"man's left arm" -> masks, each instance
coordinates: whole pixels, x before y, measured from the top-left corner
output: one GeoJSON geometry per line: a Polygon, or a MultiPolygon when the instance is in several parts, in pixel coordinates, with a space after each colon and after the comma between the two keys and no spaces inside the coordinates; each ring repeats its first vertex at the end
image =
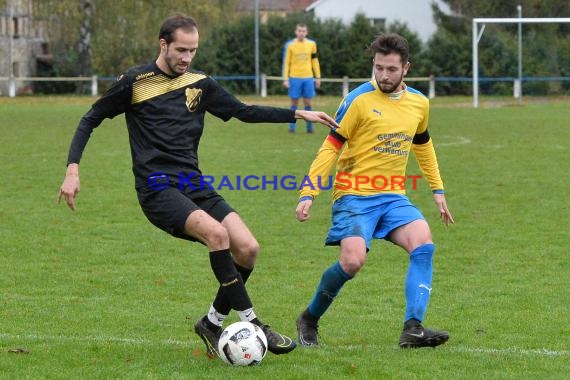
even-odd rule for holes
{"type": "Polygon", "coordinates": [[[316,88],[320,88],[321,82],[321,74],[320,65],[318,57],[318,51],[316,41],[314,44],[314,49],[311,56],[311,61],[312,69],[315,80],[315,84],[316,88]]]}
{"type": "Polygon", "coordinates": [[[434,146],[428,131],[427,130],[414,136],[413,141],[412,148],[416,156],[418,163],[423,174],[426,178],[433,192],[438,192],[443,193],[444,189],[443,182],[441,178],[434,146]]]}
{"type": "Polygon", "coordinates": [[[226,90],[213,79],[209,79],[209,86],[205,89],[209,92],[204,105],[206,111],[219,118],[226,121],[233,117],[243,122],[250,123],[286,123],[293,122],[297,119],[301,119],[322,124],[332,129],[339,127],[334,118],[321,111],[295,110],[270,106],[254,105],[249,105],[242,102],[226,90]]]}
{"type": "Polygon", "coordinates": [[[427,129],[425,131],[414,136],[412,148],[417,159],[420,169],[427,180],[433,193],[434,199],[444,223],[447,225],[454,222],[452,215],[448,209],[446,202],[443,182],[441,178],[434,146],[427,129]]]}

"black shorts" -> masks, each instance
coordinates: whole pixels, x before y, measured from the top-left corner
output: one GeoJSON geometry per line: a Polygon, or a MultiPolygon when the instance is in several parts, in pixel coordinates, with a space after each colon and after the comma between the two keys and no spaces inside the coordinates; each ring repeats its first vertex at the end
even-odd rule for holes
{"type": "Polygon", "coordinates": [[[220,222],[230,213],[235,211],[223,198],[213,190],[209,189],[205,189],[193,190],[186,186],[182,191],[175,187],[169,187],[161,191],[145,189],[141,189],[137,190],[138,200],[143,212],[149,221],[157,227],[161,229],[175,237],[192,241],[199,241],[199,240],[184,233],[184,225],[189,215],[194,211],[201,209],[215,219],[220,222]]]}

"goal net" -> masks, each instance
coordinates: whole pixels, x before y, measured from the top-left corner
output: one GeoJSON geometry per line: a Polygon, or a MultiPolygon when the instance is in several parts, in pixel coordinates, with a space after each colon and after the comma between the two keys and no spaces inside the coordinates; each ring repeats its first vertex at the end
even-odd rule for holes
{"type": "MultiPolygon", "coordinates": [[[[472,82],[473,84],[473,107],[476,108],[479,106],[480,80],[479,71],[480,73],[479,60],[479,43],[484,33],[486,24],[518,24],[518,74],[514,79],[514,95],[520,100],[522,100],[523,88],[523,82],[531,79],[523,77],[523,70],[522,51],[523,47],[522,36],[522,24],[541,24],[564,23],[570,23],[570,18],[525,18],[519,17],[517,18],[473,18],[472,46],[473,74],[472,82]]],[[[561,81],[570,80],[570,77],[551,77],[549,78],[542,78],[546,80],[559,80],[561,81]]]]}

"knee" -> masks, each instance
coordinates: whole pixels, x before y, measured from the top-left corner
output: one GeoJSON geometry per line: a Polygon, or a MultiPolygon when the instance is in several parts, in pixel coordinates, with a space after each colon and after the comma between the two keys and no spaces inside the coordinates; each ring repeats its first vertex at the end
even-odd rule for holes
{"type": "Polygon", "coordinates": [[[353,276],[357,274],[363,266],[365,261],[365,255],[358,255],[352,254],[354,255],[345,255],[339,260],[341,267],[345,272],[351,276],[353,276]]]}
{"type": "Polygon", "coordinates": [[[251,238],[246,242],[241,243],[239,246],[234,249],[232,247],[232,252],[234,255],[247,262],[254,262],[259,254],[260,248],[259,244],[255,238],[251,238]]]}
{"type": "Polygon", "coordinates": [[[209,248],[212,251],[220,250],[229,248],[229,243],[230,243],[228,231],[220,224],[208,230],[204,237],[204,242],[209,248]]]}
{"type": "Polygon", "coordinates": [[[433,244],[432,236],[428,225],[425,220],[417,220],[399,229],[394,241],[398,245],[405,249],[409,253],[413,252],[416,249],[425,245],[433,244]]]}

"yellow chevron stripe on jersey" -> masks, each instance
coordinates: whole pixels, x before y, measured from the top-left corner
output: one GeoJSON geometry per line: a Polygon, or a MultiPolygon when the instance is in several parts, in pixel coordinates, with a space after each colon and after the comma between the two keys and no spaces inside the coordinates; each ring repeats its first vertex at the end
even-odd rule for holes
{"type": "Polygon", "coordinates": [[[145,78],[142,79],[133,83],[133,88],[131,104],[136,104],[156,97],[181,88],[189,86],[198,81],[206,78],[206,75],[197,73],[192,73],[188,72],[174,78],[171,78],[164,75],[156,75],[145,78]]]}

